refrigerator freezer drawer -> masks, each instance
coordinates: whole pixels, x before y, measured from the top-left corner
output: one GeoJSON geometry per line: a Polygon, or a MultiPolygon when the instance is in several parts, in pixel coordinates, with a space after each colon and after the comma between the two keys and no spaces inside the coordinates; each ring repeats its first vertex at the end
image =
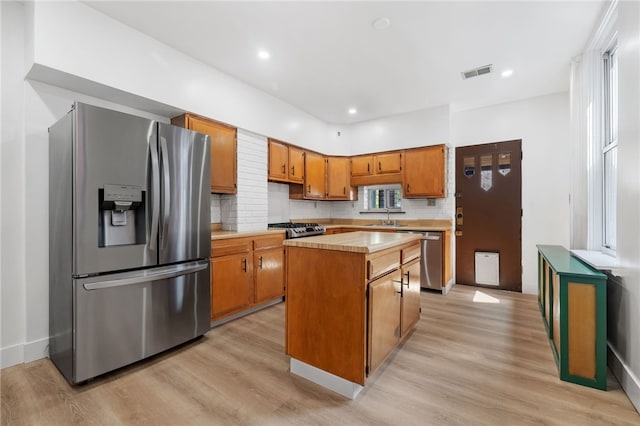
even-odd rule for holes
{"type": "Polygon", "coordinates": [[[147,270],[74,280],[76,314],[74,320],[74,362],[72,382],[77,383],[129,364],[158,353],[204,334],[210,328],[210,268],[208,259],[195,262],[147,270]]]}

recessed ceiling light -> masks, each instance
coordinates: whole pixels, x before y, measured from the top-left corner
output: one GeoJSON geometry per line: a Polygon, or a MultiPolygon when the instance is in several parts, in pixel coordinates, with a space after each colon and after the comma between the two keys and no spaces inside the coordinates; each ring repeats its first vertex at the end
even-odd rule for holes
{"type": "Polygon", "coordinates": [[[390,19],[385,17],[381,17],[376,19],[371,24],[374,29],[379,30],[383,30],[389,28],[391,23],[390,19]]]}
{"type": "Polygon", "coordinates": [[[353,115],[357,113],[357,109],[355,108],[349,108],[348,111],[349,114],[353,115]]]}
{"type": "Polygon", "coordinates": [[[258,53],[258,57],[261,59],[265,60],[270,58],[270,54],[268,51],[264,50],[260,50],[258,53]]]}
{"type": "Polygon", "coordinates": [[[509,77],[513,74],[513,70],[509,69],[505,70],[501,73],[501,76],[505,78],[509,77]]]}

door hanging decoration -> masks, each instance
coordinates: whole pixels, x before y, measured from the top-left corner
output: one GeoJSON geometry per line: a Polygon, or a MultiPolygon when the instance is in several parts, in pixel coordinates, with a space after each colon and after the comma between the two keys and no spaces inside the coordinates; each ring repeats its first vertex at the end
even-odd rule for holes
{"type": "Polygon", "coordinates": [[[480,155],[480,172],[481,174],[480,185],[483,190],[486,191],[490,190],[492,186],[492,154],[486,155],[480,155]]]}
{"type": "Polygon", "coordinates": [[[470,179],[475,173],[476,165],[476,161],[475,156],[465,156],[463,159],[463,164],[464,174],[466,178],[470,179]]]}
{"type": "Polygon", "coordinates": [[[498,156],[498,171],[501,175],[505,176],[510,172],[511,168],[511,154],[510,152],[506,152],[504,153],[500,153],[498,156]]]}

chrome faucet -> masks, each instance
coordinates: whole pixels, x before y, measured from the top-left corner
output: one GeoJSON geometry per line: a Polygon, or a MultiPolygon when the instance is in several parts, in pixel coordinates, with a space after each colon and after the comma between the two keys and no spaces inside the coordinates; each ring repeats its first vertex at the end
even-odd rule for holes
{"type": "Polygon", "coordinates": [[[390,219],[390,210],[391,209],[387,208],[385,210],[387,214],[387,219],[385,222],[382,218],[380,221],[382,226],[383,225],[394,225],[394,224],[390,219]]]}

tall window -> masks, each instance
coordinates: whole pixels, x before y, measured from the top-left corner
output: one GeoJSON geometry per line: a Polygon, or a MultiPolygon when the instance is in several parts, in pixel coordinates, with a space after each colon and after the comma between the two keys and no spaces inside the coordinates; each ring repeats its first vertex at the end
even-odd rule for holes
{"type": "Polygon", "coordinates": [[[373,186],[365,187],[365,195],[364,206],[367,211],[374,211],[378,210],[382,211],[391,210],[397,210],[401,209],[402,193],[400,185],[386,185],[382,186],[373,186]]]}
{"type": "Polygon", "coordinates": [[[615,45],[603,55],[604,71],[604,89],[603,93],[604,103],[604,134],[602,150],[603,178],[603,247],[610,250],[615,251],[616,247],[616,214],[617,192],[617,158],[618,136],[618,82],[617,49],[615,45]]]}

